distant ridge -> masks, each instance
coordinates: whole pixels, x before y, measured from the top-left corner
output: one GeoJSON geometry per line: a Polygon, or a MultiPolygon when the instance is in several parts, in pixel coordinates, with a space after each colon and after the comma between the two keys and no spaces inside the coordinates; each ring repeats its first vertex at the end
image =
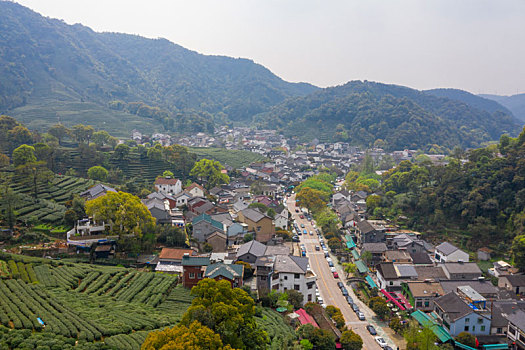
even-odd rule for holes
{"type": "Polygon", "coordinates": [[[525,93],[521,93],[523,94],[518,94],[509,96],[505,96],[485,94],[480,94],[481,97],[495,101],[509,109],[521,122],[525,123],[525,93]]]}

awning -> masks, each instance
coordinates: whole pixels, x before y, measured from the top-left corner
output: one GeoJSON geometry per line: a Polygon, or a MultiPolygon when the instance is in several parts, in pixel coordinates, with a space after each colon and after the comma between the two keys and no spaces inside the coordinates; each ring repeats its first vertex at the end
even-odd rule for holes
{"type": "Polygon", "coordinates": [[[357,251],[355,250],[351,250],[351,253],[355,261],[359,260],[360,258],[360,257],[357,251]]]}
{"type": "Polygon", "coordinates": [[[369,285],[372,288],[378,288],[377,284],[376,284],[370,276],[366,276],[365,280],[369,285]]]}
{"type": "Polygon", "coordinates": [[[507,350],[509,348],[508,344],[489,344],[485,345],[482,345],[482,348],[485,349],[490,349],[503,350],[503,349],[507,350]]]}
{"type": "Polygon", "coordinates": [[[442,343],[446,342],[453,339],[447,330],[443,327],[434,322],[430,317],[423,312],[418,310],[411,314],[411,317],[415,319],[424,327],[430,328],[442,343]]]}
{"type": "Polygon", "coordinates": [[[363,261],[359,260],[358,260],[354,262],[359,272],[363,274],[368,272],[368,268],[366,266],[363,261]]]}
{"type": "Polygon", "coordinates": [[[355,243],[350,235],[345,235],[345,238],[347,242],[346,243],[347,247],[350,249],[352,249],[356,247],[355,243]]]}

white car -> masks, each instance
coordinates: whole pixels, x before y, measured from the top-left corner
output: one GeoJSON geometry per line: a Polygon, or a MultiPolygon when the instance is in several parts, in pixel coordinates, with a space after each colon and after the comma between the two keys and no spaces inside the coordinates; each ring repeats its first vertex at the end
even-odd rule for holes
{"type": "Polygon", "coordinates": [[[381,337],[380,336],[376,336],[375,339],[377,343],[378,343],[381,348],[385,348],[387,345],[386,341],[381,337]]]}
{"type": "Polygon", "coordinates": [[[337,272],[336,268],[334,267],[332,267],[330,268],[332,273],[337,272]]]}
{"type": "Polygon", "coordinates": [[[329,262],[332,262],[332,259],[329,257],[328,257],[325,259],[329,262]]]}
{"type": "Polygon", "coordinates": [[[319,304],[323,304],[324,302],[323,298],[320,296],[317,297],[317,301],[319,304]]]}

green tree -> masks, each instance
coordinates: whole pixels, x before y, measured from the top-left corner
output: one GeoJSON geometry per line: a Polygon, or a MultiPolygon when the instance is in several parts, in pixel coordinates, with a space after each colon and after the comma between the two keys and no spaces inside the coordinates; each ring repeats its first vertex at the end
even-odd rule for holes
{"type": "Polygon", "coordinates": [[[287,293],[287,299],[290,304],[296,309],[298,309],[302,307],[304,298],[303,294],[298,291],[294,290],[288,290],[287,293]]]}
{"type": "Polygon", "coordinates": [[[163,178],[174,178],[174,173],[168,170],[165,170],[162,175],[163,178]]]}
{"type": "Polygon", "coordinates": [[[30,163],[36,162],[35,148],[26,144],[23,144],[15,149],[13,152],[12,157],[14,166],[16,167],[30,163]]]}
{"type": "Polygon", "coordinates": [[[8,184],[7,179],[0,177],[2,185],[0,189],[1,190],[0,195],[1,213],[5,221],[11,230],[13,229],[16,221],[16,217],[15,206],[18,200],[18,196],[11,188],[8,184]]]}
{"type": "Polygon", "coordinates": [[[320,211],[321,209],[326,208],[326,202],[325,200],[326,196],[324,192],[308,187],[302,187],[296,195],[296,199],[299,206],[308,208],[310,210],[315,213],[320,211]]]}
{"type": "Polygon", "coordinates": [[[239,288],[232,288],[230,283],[225,280],[218,281],[211,279],[204,279],[192,288],[191,294],[195,297],[191,305],[182,317],[181,324],[186,325],[190,324],[195,321],[198,321],[220,335],[222,342],[235,348],[246,349],[265,349],[269,339],[266,333],[257,327],[253,316],[255,311],[254,301],[246,292],[239,288]]]}
{"type": "Polygon", "coordinates": [[[58,140],[60,146],[62,144],[62,140],[67,136],[70,134],[70,130],[66,128],[63,124],[56,124],[54,125],[48,129],[48,133],[53,136],[58,140]]]}
{"type": "Polygon", "coordinates": [[[141,347],[142,350],[175,350],[198,349],[221,350],[231,350],[230,346],[224,346],[220,336],[207,327],[196,321],[194,321],[188,326],[180,324],[172,328],[167,328],[163,330],[155,331],[149,333],[141,347]]]}
{"type": "Polygon", "coordinates": [[[2,153],[0,153],[0,168],[8,166],[10,164],[10,160],[9,156],[6,155],[2,153]]]}
{"type": "Polygon", "coordinates": [[[357,270],[356,264],[350,262],[348,263],[343,263],[343,267],[345,272],[346,272],[347,275],[347,279],[350,275],[354,276],[357,270]]]}
{"type": "Polygon", "coordinates": [[[92,139],[95,145],[99,148],[100,148],[109,143],[111,136],[107,131],[103,130],[95,132],[94,132],[92,136],[92,139]]]}
{"type": "Polygon", "coordinates": [[[33,142],[33,137],[30,131],[25,127],[21,125],[16,125],[13,129],[9,130],[8,135],[8,139],[10,143],[12,148],[11,149],[20,145],[25,144],[29,144],[33,142]]]}
{"type": "Polygon", "coordinates": [[[455,340],[460,343],[471,347],[476,347],[476,340],[475,336],[467,332],[461,332],[456,336],[455,340]]]}
{"type": "Polygon", "coordinates": [[[205,187],[208,189],[221,184],[229,183],[229,176],[221,172],[225,168],[217,161],[206,159],[202,159],[197,161],[194,166],[190,172],[190,176],[198,178],[205,183],[205,187]]]}
{"type": "Polygon", "coordinates": [[[351,330],[345,330],[344,332],[343,330],[340,340],[340,342],[343,347],[343,349],[348,350],[358,350],[362,349],[363,342],[361,337],[353,331],[351,330]]]}
{"type": "Polygon", "coordinates": [[[91,179],[99,181],[106,181],[108,176],[108,172],[104,167],[100,166],[94,166],[88,169],[88,177],[91,179]]]}
{"type": "Polygon", "coordinates": [[[300,342],[301,348],[304,350],[312,350],[313,348],[313,344],[307,339],[302,339],[300,342]]]}
{"type": "Polygon", "coordinates": [[[92,126],[87,126],[80,124],[73,126],[72,130],[72,134],[79,143],[85,143],[89,144],[90,141],[94,133],[94,130],[92,126]]]}
{"type": "Polygon", "coordinates": [[[265,213],[267,212],[269,208],[264,204],[262,203],[256,202],[254,202],[248,205],[249,208],[255,208],[259,210],[260,212],[265,213]]]}
{"type": "Polygon", "coordinates": [[[143,232],[149,231],[153,231],[155,220],[149,211],[137,196],[128,193],[120,192],[109,192],[105,195],[86,202],[85,207],[86,213],[98,221],[103,221],[110,225],[110,232],[114,234],[123,235],[133,234],[138,237],[142,236],[143,232]]]}
{"type": "Polygon", "coordinates": [[[511,254],[513,261],[514,265],[521,270],[525,270],[525,235],[517,235],[513,240],[511,248],[511,254]]]}
{"type": "Polygon", "coordinates": [[[114,150],[114,155],[117,159],[122,160],[126,159],[128,156],[130,152],[130,148],[128,145],[124,144],[120,144],[116,146],[114,150]]]}
{"type": "Polygon", "coordinates": [[[246,233],[243,238],[243,242],[246,243],[252,241],[254,239],[253,234],[249,233],[246,233]]]}
{"type": "Polygon", "coordinates": [[[42,161],[33,161],[20,165],[16,167],[16,175],[20,183],[26,185],[31,188],[34,198],[37,199],[39,191],[41,186],[46,185],[53,177],[53,173],[46,167],[46,163],[42,161]]]}

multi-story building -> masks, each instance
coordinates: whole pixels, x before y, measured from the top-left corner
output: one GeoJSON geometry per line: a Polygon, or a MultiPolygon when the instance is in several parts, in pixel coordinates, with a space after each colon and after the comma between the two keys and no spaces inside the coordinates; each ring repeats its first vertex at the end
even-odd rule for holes
{"type": "Polygon", "coordinates": [[[316,288],[316,281],[317,277],[313,271],[308,266],[308,258],[286,255],[276,255],[273,264],[270,285],[272,290],[276,290],[282,293],[288,290],[295,290],[301,293],[304,296],[303,303],[311,302],[315,302],[316,288]]]}

